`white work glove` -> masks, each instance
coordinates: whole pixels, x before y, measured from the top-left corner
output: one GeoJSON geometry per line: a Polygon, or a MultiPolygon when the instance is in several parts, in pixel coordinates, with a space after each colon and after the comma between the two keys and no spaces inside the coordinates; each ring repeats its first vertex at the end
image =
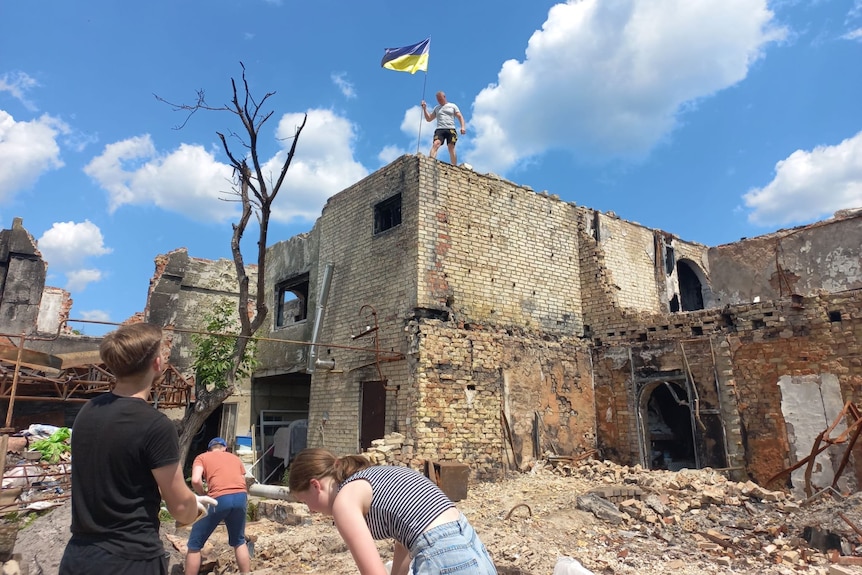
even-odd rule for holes
{"type": "Polygon", "coordinates": [[[199,520],[207,515],[210,507],[216,507],[218,504],[217,500],[211,497],[207,496],[196,495],[198,514],[198,516],[195,521],[199,520]]]}

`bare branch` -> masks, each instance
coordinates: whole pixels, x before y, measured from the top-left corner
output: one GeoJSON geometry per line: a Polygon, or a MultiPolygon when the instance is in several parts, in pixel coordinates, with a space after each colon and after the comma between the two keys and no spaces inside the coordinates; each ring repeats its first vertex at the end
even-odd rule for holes
{"type": "Polygon", "coordinates": [[[267,297],[265,285],[267,237],[273,202],[280,190],[295,154],[300,134],[307,122],[307,114],[295,132],[292,144],[279,173],[277,181],[273,183],[271,174],[264,174],[258,148],[259,137],[266,122],[272,118],[274,111],[262,109],[274,92],[268,92],[257,102],[250,89],[244,64],[239,62],[242,69],[241,84],[231,77],[232,97],[229,104],[219,107],[207,105],[203,90],[197,91],[197,101],[193,104],[174,104],[158,96],[158,100],[171,106],[174,110],[187,112],[186,120],[176,129],[183,128],[198,110],[226,111],[234,114],[242,124],[244,132],[216,132],[229,163],[233,169],[233,190],[225,193],[234,197],[218,199],[239,203],[242,207],[240,217],[232,227],[231,248],[237,279],[238,295],[237,308],[241,330],[234,344],[232,369],[227,374],[227,390],[209,391],[205,389],[198,390],[196,409],[187,413],[183,420],[182,445],[185,454],[195,433],[203,420],[219,406],[233,391],[234,382],[250,336],[254,335],[264,324],[268,314],[267,297]],[[253,215],[258,223],[256,280],[253,288],[241,250],[242,240],[253,215]],[[227,139],[236,140],[245,152],[239,156],[233,153],[227,139]],[[250,306],[253,299],[254,311],[250,306]]]}

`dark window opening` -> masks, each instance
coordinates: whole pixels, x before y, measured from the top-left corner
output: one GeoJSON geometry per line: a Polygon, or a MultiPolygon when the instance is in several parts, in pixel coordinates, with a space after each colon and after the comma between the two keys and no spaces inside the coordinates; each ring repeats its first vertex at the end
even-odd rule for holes
{"type": "Polygon", "coordinates": [[[760,319],[755,319],[752,321],[752,325],[753,329],[761,329],[766,327],[766,324],[764,320],[760,319]]]}
{"type": "Polygon", "coordinates": [[[374,206],[374,234],[377,234],[397,226],[401,224],[401,193],[394,196],[379,203],[374,206]]]}
{"type": "Polygon", "coordinates": [[[840,322],[841,320],[841,312],[839,311],[829,311],[828,314],[829,321],[834,323],[835,322],[840,322]]]}
{"type": "Polygon", "coordinates": [[[701,326],[692,326],[691,330],[692,334],[692,335],[697,336],[703,335],[703,327],[701,326]]]}
{"type": "Polygon", "coordinates": [[[677,294],[674,294],[673,298],[671,299],[669,303],[670,307],[670,312],[674,313],[680,311],[679,299],[677,294]]]}
{"type": "Polygon", "coordinates": [[[671,246],[665,246],[665,270],[667,275],[669,275],[673,272],[675,265],[675,249],[671,246]]]}
{"type": "Polygon", "coordinates": [[[285,327],[303,321],[307,319],[307,304],[309,288],[309,278],[307,273],[301,277],[290,280],[277,285],[276,290],[276,328],[285,327]]]}
{"type": "Polygon", "coordinates": [[[677,264],[680,301],[682,311],[691,311],[704,309],[703,288],[701,281],[695,272],[686,261],[681,261],[677,264]]]}

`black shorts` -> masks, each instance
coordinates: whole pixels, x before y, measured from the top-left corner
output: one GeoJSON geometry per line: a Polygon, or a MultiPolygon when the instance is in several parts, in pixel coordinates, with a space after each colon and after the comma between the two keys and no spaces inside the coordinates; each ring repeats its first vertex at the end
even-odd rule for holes
{"type": "Polygon", "coordinates": [[[122,573],[124,575],[167,575],[167,559],[164,555],[149,559],[134,560],[126,559],[110,553],[94,544],[86,544],[70,541],[67,545],[59,567],[59,575],[114,575],[122,573]]]}
{"type": "Polygon", "coordinates": [[[458,137],[455,129],[436,129],[434,133],[434,140],[438,140],[442,143],[445,143],[454,145],[457,141],[458,137]]]}

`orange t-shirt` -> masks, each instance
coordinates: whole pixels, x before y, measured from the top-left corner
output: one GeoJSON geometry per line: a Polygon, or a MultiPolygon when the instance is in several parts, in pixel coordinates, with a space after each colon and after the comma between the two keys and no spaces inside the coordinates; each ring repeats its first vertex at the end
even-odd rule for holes
{"type": "Polygon", "coordinates": [[[207,485],[207,495],[214,498],[224,495],[246,491],[245,470],[241,460],[234,454],[223,451],[210,451],[198,455],[193,462],[193,466],[203,466],[203,477],[207,485]]]}

